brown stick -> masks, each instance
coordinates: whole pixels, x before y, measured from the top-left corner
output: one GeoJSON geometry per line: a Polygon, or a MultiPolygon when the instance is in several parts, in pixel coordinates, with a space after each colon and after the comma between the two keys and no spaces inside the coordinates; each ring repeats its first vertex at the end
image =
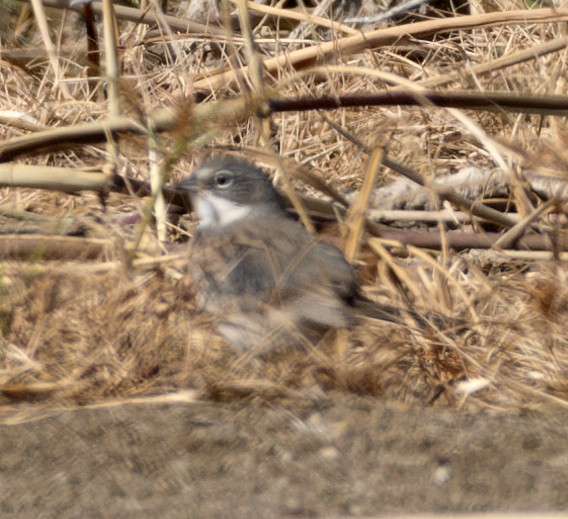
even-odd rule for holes
{"type": "MultiPolygon", "coordinates": [[[[330,56],[339,54],[344,56],[351,55],[364,50],[393,44],[402,39],[412,37],[419,39],[426,38],[436,34],[452,31],[477,29],[494,26],[534,23],[551,23],[568,21],[568,9],[532,9],[490,13],[479,15],[463,16],[425,21],[377,30],[333,41],[287,53],[284,52],[276,57],[265,60],[263,66],[268,74],[273,74],[288,67],[298,70],[324,61],[330,56]]],[[[229,86],[235,79],[235,71],[228,70],[205,78],[194,83],[194,90],[199,91],[214,91],[223,86],[229,86]]],[[[248,67],[242,67],[241,72],[246,73],[248,67]]]]}
{"type": "MultiPolygon", "coordinates": [[[[25,153],[42,153],[55,147],[72,143],[93,143],[105,141],[108,133],[124,132],[142,134],[146,133],[150,127],[153,131],[159,132],[170,130],[179,123],[180,111],[173,109],[160,109],[150,116],[146,124],[142,124],[131,118],[123,116],[92,123],[83,123],[71,126],[53,128],[43,131],[18,137],[0,143],[0,162],[5,162],[25,153]]],[[[193,107],[190,120],[183,121],[197,134],[205,133],[204,127],[208,128],[215,125],[227,125],[249,116],[257,110],[254,101],[238,98],[207,103],[193,107]]]]}
{"type": "MultiPolygon", "coordinates": [[[[85,143],[92,143],[104,141],[108,133],[125,132],[142,134],[147,131],[146,127],[127,117],[116,117],[105,121],[92,123],[83,123],[72,126],[54,128],[18,137],[2,142],[0,146],[0,162],[4,162],[25,153],[41,153],[48,147],[51,151],[54,146],[85,143]]],[[[424,91],[419,94],[422,98],[439,106],[458,106],[463,109],[496,110],[558,115],[568,114],[568,102],[564,96],[518,96],[502,93],[430,92],[424,91]]],[[[340,96],[336,98],[282,99],[267,100],[268,105],[273,112],[284,111],[376,105],[404,104],[419,105],[415,92],[404,92],[398,91],[372,95],[340,96]]],[[[235,98],[196,105],[193,110],[191,124],[213,123],[216,117],[226,125],[229,117],[236,121],[255,112],[254,102],[260,104],[261,100],[257,99],[252,103],[247,99],[235,98]]],[[[150,117],[148,126],[158,132],[167,131],[179,124],[177,111],[170,109],[162,109],[157,111],[150,117]]]]}
{"type": "MultiPolygon", "coordinates": [[[[29,260],[34,259],[46,261],[60,260],[65,261],[73,260],[78,261],[96,260],[101,259],[108,245],[107,240],[62,236],[44,236],[2,235],[0,239],[0,260],[29,260]]],[[[442,246],[442,240],[439,232],[396,230],[374,225],[369,225],[369,229],[374,236],[380,237],[382,243],[387,240],[391,246],[403,247],[408,245],[436,250],[440,250],[442,246]]],[[[446,233],[447,246],[456,251],[468,249],[490,249],[502,235],[497,233],[489,233],[481,234],[450,231],[446,233]]],[[[532,234],[519,239],[516,245],[516,250],[533,251],[552,251],[552,243],[548,236],[532,234]]],[[[556,250],[568,251],[568,236],[563,235],[556,237],[558,241],[556,250]]]]}
{"type": "MultiPolygon", "coordinates": [[[[439,232],[412,231],[387,229],[369,223],[368,228],[373,235],[385,240],[396,242],[402,246],[409,245],[437,250],[441,249],[441,237],[439,232]]],[[[458,251],[472,248],[479,249],[490,249],[503,235],[498,233],[469,233],[458,231],[447,231],[446,237],[449,248],[458,251]]],[[[537,251],[554,251],[551,239],[548,235],[530,234],[518,239],[515,249],[537,251]]],[[[555,237],[558,245],[557,250],[568,251],[568,236],[563,234],[555,237]]]]}
{"type": "Polygon", "coordinates": [[[0,164],[0,187],[23,187],[56,190],[66,192],[74,192],[84,190],[90,190],[99,191],[107,187],[109,183],[108,177],[102,173],[87,172],[78,169],[19,164],[0,164]]]}
{"type": "Polygon", "coordinates": [[[100,259],[108,243],[106,240],[62,236],[38,236],[4,235],[0,237],[0,259],[23,260],[35,259],[40,260],[91,260],[100,259]]]}
{"type": "MultiPolygon", "coordinates": [[[[201,34],[206,34],[218,36],[225,36],[226,32],[220,28],[191,21],[191,20],[164,15],[167,22],[172,29],[181,32],[185,32],[201,34]]],[[[114,4],[114,8],[117,18],[137,23],[152,24],[159,23],[156,17],[153,13],[130,7],[114,4]]],[[[43,4],[47,6],[59,8],[67,8],[67,2],[61,2],[61,0],[43,0],[43,4]]],[[[102,1],[96,1],[91,3],[91,7],[96,14],[101,15],[103,11],[102,1]]],[[[77,11],[81,11],[83,7],[79,5],[71,9],[77,11]]]]}
{"type": "Polygon", "coordinates": [[[425,101],[439,107],[456,108],[488,111],[493,112],[516,112],[563,116],[568,115],[568,101],[565,96],[539,96],[500,92],[485,93],[473,92],[439,92],[431,91],[411,92],[400,90],[370,94],[358,94],[342,95],[331,97],[309,97],[272,99],[267,102],[272,112],[278,112],[318,110],[328,110],[346,107],[379,106],[423,106],[425,101]]]}

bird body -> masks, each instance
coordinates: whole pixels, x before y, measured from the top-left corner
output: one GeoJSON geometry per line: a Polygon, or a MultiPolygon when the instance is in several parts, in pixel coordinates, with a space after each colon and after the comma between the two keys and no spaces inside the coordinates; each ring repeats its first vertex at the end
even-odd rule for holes
{"type": "Polygon", "coordinates": [[[216,318],[216,330],[239,350],[258,349],[262,351],[285,345],[315,344],[327,331],[351,326],[355,321],[354,306],[358,293],[354,270],[337,247],[311,235],[302,224],[291,218],[285,210],[280,197],[263,171],[247,161],[231,157],[207,160],[178,185],[178,190],[188,193],[199,220],[190,253],[190,270],[199,292],[204,310],[216,318]]]}

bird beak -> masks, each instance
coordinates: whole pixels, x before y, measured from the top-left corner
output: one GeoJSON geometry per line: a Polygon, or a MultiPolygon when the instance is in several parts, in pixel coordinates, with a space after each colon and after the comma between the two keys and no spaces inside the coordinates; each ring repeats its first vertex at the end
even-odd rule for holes
{"type": "Polygon", "coordinates": [[[177,194],[184,199],[186,208],[190,213],[193,209],[193,201],[198,194],[200,190],[199,184],[197,179],[193,175],[185,178],[174,186],[174,189],[177,194]]]}
{"type": "Polygon", "coordinates": [[[200,184],[197,178],[193,175],[185,178],[177,184],[175,186],[175,191],[180,195],[185,197],[189,196],[191,198],[198,194],[200,190],[200,184]]]}

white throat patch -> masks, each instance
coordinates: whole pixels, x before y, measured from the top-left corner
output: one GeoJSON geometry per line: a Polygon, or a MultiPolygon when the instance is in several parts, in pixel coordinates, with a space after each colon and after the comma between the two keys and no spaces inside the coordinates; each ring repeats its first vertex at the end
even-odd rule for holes
{"type": "Polygon", "coordinates": [[[234,223],[246,217],[250,214],[251,210],[249,206],[242,205],[209,193],[204,196],[198,195],[195,199],[196,206],[195,209],[199,218],[199,226],[204,229],[211,228],[220,228],[234,223]]]}

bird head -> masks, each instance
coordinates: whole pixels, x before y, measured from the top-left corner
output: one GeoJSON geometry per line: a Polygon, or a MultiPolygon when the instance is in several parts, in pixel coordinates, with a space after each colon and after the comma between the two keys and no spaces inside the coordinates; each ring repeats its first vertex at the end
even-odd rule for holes
{"type": "Polygon", "coordinates": [[[208,229],[221,228],[240,221],[251,216],[257,218],[268,212],[283,212],[282,199],[264,172],[252,163],[240,158],[226,156],[207,160],[197,167],[191,175],[183,180],[176,186],[177,190],[189,196],[194,210],[199,218],[201,228],[208,229]]]}

